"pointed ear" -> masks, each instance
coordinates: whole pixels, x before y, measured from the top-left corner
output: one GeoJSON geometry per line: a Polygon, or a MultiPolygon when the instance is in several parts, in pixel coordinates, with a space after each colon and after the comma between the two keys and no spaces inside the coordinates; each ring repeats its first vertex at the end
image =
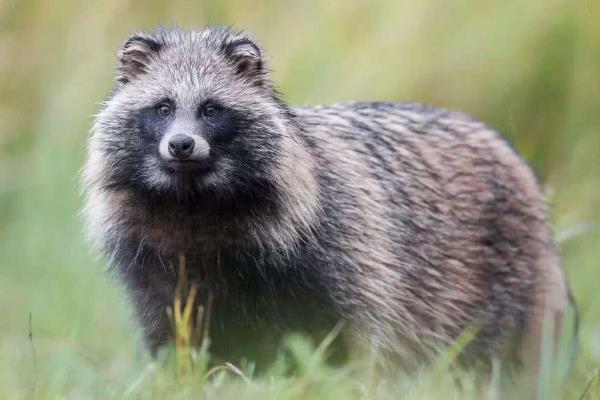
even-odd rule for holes
{"type": "Polygon", "coordinates": [[[226,42],[223,49],[226,57],[230,59],[235,66],[238,74],[245,77],[253,79],[259,84],[263,82],[267,71],[265,67],[261,51],[258,45],[253,41],[246,37],[238,37],[226,42]]]}
{"type": "Polygon", "coordinates": [[[118,71],[116,80],[124,84],[128,83],[137,76],[144,73],[153,56],[157,54],[161,49],[161,44],[149,35],[144,33],[138,33],[129,38],[118,53],[118,71]]]}

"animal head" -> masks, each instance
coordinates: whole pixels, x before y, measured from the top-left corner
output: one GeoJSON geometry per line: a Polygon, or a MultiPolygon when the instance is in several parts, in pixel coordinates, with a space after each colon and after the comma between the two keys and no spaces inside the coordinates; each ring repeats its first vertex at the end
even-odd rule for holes
{"type": "Polygon", "coordinates": [[[115,90],[96,118],[90,142],[86,180],[95,181],[102,187],[130,190],[150,196],[182,198],[209,193],[220,195],[259,192],[269,185],[281,153],[282,138],[286,135],[285,120],[290,112],[279,99],[269,80],[269,73],[261,48],[248,34],[230,29],[209,27],[197,32],[186,32],[178,30],[136,33],[129,38],[119,50],[115,90]]]}

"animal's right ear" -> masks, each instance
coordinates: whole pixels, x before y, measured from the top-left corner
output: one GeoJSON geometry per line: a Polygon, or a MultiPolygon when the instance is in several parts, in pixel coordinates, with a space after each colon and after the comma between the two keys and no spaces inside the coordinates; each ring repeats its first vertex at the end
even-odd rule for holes
{"type": "Polygon", "coordinates": [[[258,45],[248,37],[244,35],[232,38],[223,44],[223,50],[226,56],[232,61],[236,68],[238,74],[247,78],[260,85],[263,81],[267,72],[264,63],[263,57],[258,45]]]}
{"type": "Polygon", "coordinates": [[[151,61],[152,57],[156,55],[161,49],[161,44],[148,34],[142,33],[138,33],[129,38],[118,53],[118,70],[116,79],[123,84],[130,82],[134,78],[146,72],[147,67],[151,61]]]}

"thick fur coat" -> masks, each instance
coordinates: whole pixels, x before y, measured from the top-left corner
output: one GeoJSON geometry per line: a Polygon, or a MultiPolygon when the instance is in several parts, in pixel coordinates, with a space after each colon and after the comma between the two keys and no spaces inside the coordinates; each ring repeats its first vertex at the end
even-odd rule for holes
{"type": "Polygon", "coordinates": [[[213,353],[224,358],[245,356],[274,347],[282,333],[298,330],[319,336],[343,319],[351,338],[385,358],[409,366],[429,359],[470,327],[478,333],[463,355],[465,360],[488,360],[492,357],[536,358],[544,315],[551,317],[556,335],[569,302],[568,288],[550,232],[544,196],[530,168],[496,132],[464,114],[416,104],[388,103],[351,103],[317,107],[289,108],[271,86],[262,50],[246,33],[220,28],[206,28],[198,32],[166,31],[135,34],[120,49],[116,88],[97,115],[90,140],[84,176],[88,230],[127,287],[149,347],[154,350],[169,341],[169,325],[165,311],[173,302],[178,256],[185,255],[190,275],[204,292],[215,292],[211,337],[213,353]],[[164,136],[174,131],[188,133],[209,146],[210,154],[201,170],[183,173],[166,167],[158,151],[164,136]],[[155,111],[163,103],[171,110],[166,118],[155,111]],[[219,111],[202,113],[208,102],[219,111]]]}

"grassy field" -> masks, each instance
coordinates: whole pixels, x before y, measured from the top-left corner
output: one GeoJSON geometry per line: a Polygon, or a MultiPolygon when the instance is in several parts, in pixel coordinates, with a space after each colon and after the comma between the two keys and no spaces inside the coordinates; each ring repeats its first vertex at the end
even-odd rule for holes
{"type": "Polygon", "coordinates": [[[434,1],[274,1],[248,2],[150,1],[0,0],[0,399],[178,398],[243,399],[481,399],[469,378],[458,388],[445,358],[432,371],[415,379],[381,383],[364,368],[334,368],[327,366],[317,345],[294,336],[282,345],[288,358],[277,361],[265,376],[253,376],[250,366],[228,366],[208,372],[201,362],[194,371],[151,363],[138,343],[138,336],[121,288],[105,272],[104,262],[96,257],[84,239],[78,210],[82,207],[77,178],[93,113],[111,88],[115,51],[128,34],[140,28],[152,28],[158,24],[198,27],[208,23],[231,24],[254,31],[269,53],[277,85],[291,104],[315,104],[346,100],[382,100],[415,101],[466,111],[504,132],[539,173],[545,184],[553,212],[553,226],[582,317],[579,356],[564,384],[552,377],[539,398],[560,399],[600,399],[600,383],[593,379],[600,371],[600,2],[593,0],[434,1]],[[296,366],[295,373],[287,373],[290,362],[296,366]]]}

